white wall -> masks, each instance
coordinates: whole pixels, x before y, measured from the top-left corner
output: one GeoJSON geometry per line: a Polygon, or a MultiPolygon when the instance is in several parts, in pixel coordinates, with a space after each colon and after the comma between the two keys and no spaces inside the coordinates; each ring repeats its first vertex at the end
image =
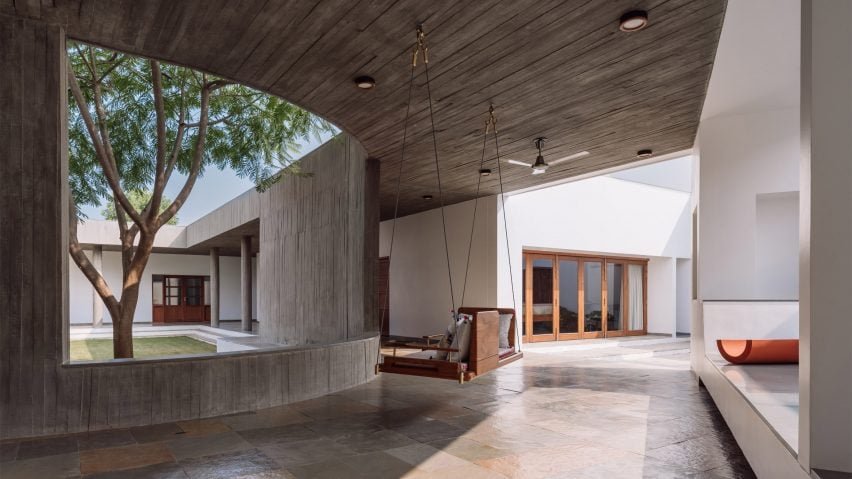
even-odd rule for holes
{"type": "Polygon", "coordinates": [[[648,333],[664,334],[674,336],[676,332],[677,314],[677,292],[676,269],[676,258],[651,258],[648,264],[648,318],[647,323],[648,333]]]}
{"type": "MultiPolygon", "coordinates": [[[[440,210],[436,209],[397,219],[390,273],[390,333],[394,335],[415,336],[440,333],[445,330],[450,319],[451,302],[440,210]]],[[[462,293],[472,222],[474,201],[449,206],[445,209],[451,266],[456,306],[494,306],[496,302],[496,266],[494,259],[496,252],[496,196],[479,199],[467,287],[463,305],[462,293]]],[[[389,256],[392,223],[389,219],[380,224],[380,257],[389,256]]]]}
{"type": "MultiPolygon", "coordinates": [[[[152,275],[169,274],[209,276],[209,257],[201,255],[156,254],[151,256],[143,277],[134,322],[152,322],[152,275]]],[[[220,258],[220,272],[222,279],[220,294],[221,319],[225,320],[232,319],[236,320],[240,318],[240,310],[239,257],[224,257],[220,258]]],[[[71,324],[92,324],[92,289],[90,283],[71,260],[69,267],[69,288],[70,320],[71,324]]],[[[103,274],[108,284],[116,291],[116,295],[120,297],[121,272],[120,253],[112,251],[103,251],[103,274]]],[[[256,318],[257,287],[253,291],[253,314],[256,318]]],[[[104,322],[109,323],[113,320],[104,306],[104,322]]],[[[253,267],[254,284],[256,285],[257,268],[254,260],[253,267]]]]}
{"type": "MultiPolygon", "coordinates": [[[[775,274],[791,274],[789,270],[758,273],[758,229],[757,213],[758,195],[797,191],[799,178],[799,108],[786,108],[776,110],[716,117],[702,120],[696,141],[700,145],[699,192],[699,298],[707,300],[738,300],[797,299],[798,295],[779,283],[775,285],[762,283],[759,278],[775,274]]],[[[791,264],[798,256],[769,258],[769,254],[790,254],[786,249],[762,252],[761,264],[791,264]]],[[[783,221],[775,220],[779,224],[796,224],[792,218],[783,221]]],[[[796,237],[796,229],[790,233],[796,237]]],[[[794,279],[788,278],[784,284],[794,279]]]]}
{"type": "MultiPolygon", "coordinates": [[[[522,255],[523,249],[541,249],[562,252],[591,252],[619,256],[634,256],[650,258],[648,293],[648,319],[650,332],[674,333],[676,298],[675,275],[672,258],[689,258],[691,254],[691,202],[689,193],[608,177],[596,177],[506,197],[506,203],[516,303],[521,305],[521,279],[522,255]],[[671,261],[670,267],[658,271],[659,264],[656,259],[671,261]],[[664,287],[658,287],[656,280],[665,281],[664,287]],[[651,269],[657,274],[652,278],[651,269]]],[[[509,280],[507,255],[502,229],[502,216],[498,215],[498,288],[499,306],[512,307],[512,286],[509,280]]]]}
{"type": "Polygon", "coordinates": [[[691,333],[691,321],[692,307],[691,303],[692,297],[692,260],[678,258],[676,261],[676,328],[676,333],[691,333]]]}
{"type": "MultiPolygon", "coordinates": [[[[597,177],[505,197],[517,309],[521,303],[521,264],[523,249],[543,249],[567,252],[592,252],[613,255],[651,258],[649,288],[649,329],[653,332],[674,333],[676,321],[676,257],[689,258],[691,251],[690,193],[607,177],[597,177]]],[[[398,219],[391,267],[390,332],[395,335],[416,336],[443,332],[449,319],[450,301],[439,209],[398,219]]],[[[465,306],[488,306],[513,307],[501,205],[497,197],[480,199],[465,306]]],[[[450,256],[457,304],[460,300],[472,215],[473,201],[446,208],[450,244],[450,256]]],[[[392,221],[381,223],[380,256],[388,256],[392,221]]]]}
{"type": "Polygon", "coordinates": [[[765,299],[786,300],[798,298],[799,280],[799,195],[797,191],[789,192],[758,194],[756,200],[756,214],[755,267],[757,296],[765,299]]]}

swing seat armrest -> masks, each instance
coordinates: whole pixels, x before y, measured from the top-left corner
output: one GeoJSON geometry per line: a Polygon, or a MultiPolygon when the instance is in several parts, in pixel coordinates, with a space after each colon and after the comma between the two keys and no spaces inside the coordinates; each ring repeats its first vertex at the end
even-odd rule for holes
{"type": "Polygon", "coordinates": [[[434,346],[427,344],[408,343],[406,346],[411,348],[415,348],[423,350],[441,351],[450,352],[456,352],[460,351],[456,348],[449,348],[434,346]]]}
{"type": "Polygon", "coordinates": [[[425,340],[427,345],[431,344],[431,343],[434,339],[437,343],[438,342],[445,337],[445,334],[438,334],[434,335],[425,335],[421,337],[425,340]]]}

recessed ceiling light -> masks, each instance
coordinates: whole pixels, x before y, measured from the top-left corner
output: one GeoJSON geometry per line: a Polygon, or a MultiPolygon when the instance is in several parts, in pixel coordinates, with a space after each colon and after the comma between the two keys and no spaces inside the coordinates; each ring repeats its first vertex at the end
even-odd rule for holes
{"type": "Polygon", "coordinates": [[[355,77],[354,82],[358,88],[367,90],[375,87],[376,82],[372,77],[368,76],[360,76],[356,78],[355,77]]]}
{"type": "Polygon", "coordinates": [[[653,154],[653,151],[650,149],[642,149],[636,152],[638,153],[636,154],[637,158],[642,159],[650,158],[653,154]]]}
{"type": "Polygon", "coordinates": [[[485,177],[490,176],[491,172],[491,170],[487,168],[483,168],[479,170],[479,172],[480,176],[485,177]]]}
{"type": "Polygon", "coordinates": [[[640,10],[634,10],[628,12],[621,16],[619,23],[619,30],[626,32],[634,32],[642,29],[646,27],[648,23],[648,17],[647,12],[640,10]]]}
{"type": "Polygon", "coordinates": [[[433,196],[428,194],[422,196],[422,199],[428,201],[433,199],[433,196]]]}

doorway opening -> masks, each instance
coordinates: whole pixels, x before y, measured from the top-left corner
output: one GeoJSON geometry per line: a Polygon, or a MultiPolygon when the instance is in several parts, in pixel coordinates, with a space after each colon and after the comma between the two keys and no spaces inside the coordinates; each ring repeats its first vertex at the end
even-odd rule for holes
{"type": "Polygon", "coordinates": [[[209,295],[209,276],[165,275],[152,275],[153,324],[195,322],[209,322],[210,318],[209,295]]]}

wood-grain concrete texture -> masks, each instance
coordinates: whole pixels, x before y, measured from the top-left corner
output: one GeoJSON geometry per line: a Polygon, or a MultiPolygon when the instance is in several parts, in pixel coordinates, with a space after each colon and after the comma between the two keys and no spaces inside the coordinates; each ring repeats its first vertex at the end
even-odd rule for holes
{"type": "MultiPolygon", "coordinates": [[[[660,155],[692,148],[726,6],[726,0],[505,0],[501,1],[413,0],[65,0],[57,3],[34,0],[0,0],[0,11],[64,25],[72,38],[205,70],[281,96],[321,115],[355,136],[372,156],[382,161],[382,213],[385,218],[392,214],[412,51],[417,23],[423,21],[427,36],[431,84],[445,197],[448,204],[472,199],[476,191],[483,126],[490,102],[496,106],[504,156],[531,162],[535,157],[533,137],[549,137],[544,153],[548,161],[587,149],[591,155],[553,167],[546,175],[532,176],[529,168],[510,165],[504,168],[506,188],[510,191],[637,161],[636,150],[650,148],[660,155]],[[626,10],[646,9],[651,23],[642,31],[627,34],[618,30],[618,20],[626,10]],[[376,89],[365,91],[355,88],[352,78],[366,74],[376,78],[376,89]]],[[[437,195],[423,63],[417,70],[400,210],[406,215],[435,207],[421,200],[423,194],[437,195]]],[[[483,180],[481,195],[497,193],[497,174],[483,180]]]]}
{"type": "Polygon", "coordinates": [[[378,260],[378,239],[379,219],[377,186],[379,170],[377,161],[368,159],[365,149],[349,135],[341,134],[300,160],[300,168],[308,177],[286,177],[260,196],[260,249],[262,257],[258,272],[260,332],[265,341],[287,344],[313,344],[359,336],[378,329],[377,308],[374,292],[375,270],[378,260]]]}
{"type": "MultiPolygon", "coordinates": [[[[312,398],[359,384],[373,378],[378,338],[369,334],[358,336],[354,332],[371,330],[369,322],[355,325],[355,314],[336,317],[341,325],[334,331],[346,331],[345,340],[286,349],[156,361],[116,361],[109,364],[65,365],[68,324],[68,270],[67,99],[65,93],[65,33],[60,27],[33,20],[0,14],[0,244],[4,250],[0,258],[0,438],[38,436],[150,424],[238,412],[312,398]]],[[[361,177],[361,188],[347,189],[360,211],[367,211],[359,198],[365,188],[375,188],[367,173],[343,166],[341,182],[350,186],[361,177]]],[[[351,249],[378,245],[373,231],[354,239],[365,219],[354,219],[340,245],[351,249]]],[[[346,295],[354,289],[338,284],[352,312],[362,307],[363,299],[346,295]]],[[[326,203],[302,204],[302,215],[325,215],[326,203]]],[[[279,276],[280,281],[305,281],[291,268],[291,276],[279,276]]],[[[356,287],[367,296],[371,278],[356,287]]],[[[363,252],[354,263],[366,269],[363,252]]],[[[317,311],[305,310],[306,317],[316,317],[317,311]]],[[[358,163],[365,167],[363,149],[358,163]]],[[[349,205],[337,204],[348,214],[349,205]]],[[[325,256],[313,256],[313,260],[324,261],[325,256]]],[[[360,149],[354,141],[345,145],[360,149]]]]}

